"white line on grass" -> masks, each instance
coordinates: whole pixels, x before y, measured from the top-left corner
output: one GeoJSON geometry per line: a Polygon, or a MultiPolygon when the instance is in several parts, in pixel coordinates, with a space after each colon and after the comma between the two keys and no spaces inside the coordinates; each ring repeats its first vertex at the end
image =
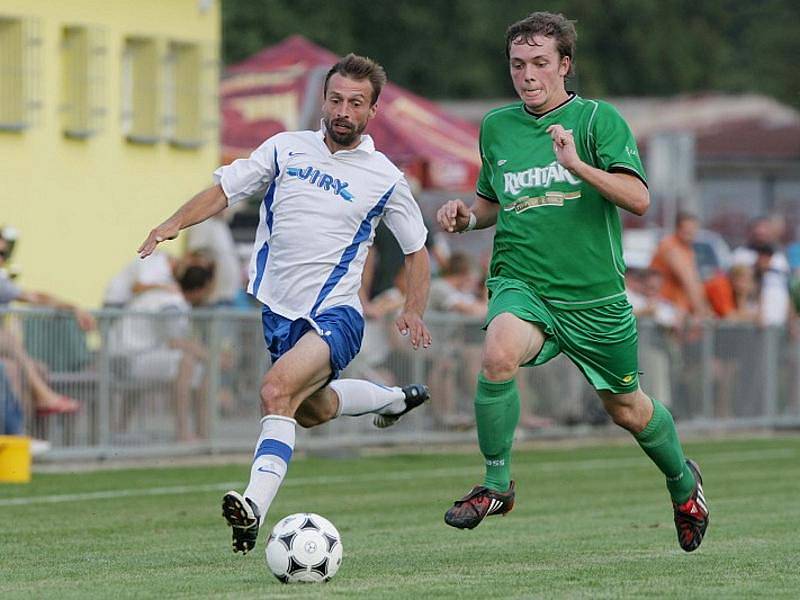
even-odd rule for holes
{"type": "MultiPolygon", "coordinates": [[[[0,506],[7,506],[56,503],[89,500],[103,500],[132,497],[142,497],[219,491],[240,488],[244,481],[234,482],[100,491],[82,493],[21,497],[0,499],[0,506]]],[[[363,483],[387,481],[403,481],[421,479],[436,479],[448,476],[473,474],[479,471],[479,467],[425,469],[417,468],[401,471],[345,475],[288,478],[282,485],[292,487],[310,485],[327,485],[345,483],[363,483]]],[[[577,461],[552,461],[525,465],[525,468],[548,472],[611,469],[617,469],[625,467],[638,467],[647,465],[641,456],[622,458],[602,458],[577,461]]],[[[790,448],[719,453],[707,455],[702,459],[703,464],[723,464],[792,457],[796,456],[796,451],[790,448]]]]}

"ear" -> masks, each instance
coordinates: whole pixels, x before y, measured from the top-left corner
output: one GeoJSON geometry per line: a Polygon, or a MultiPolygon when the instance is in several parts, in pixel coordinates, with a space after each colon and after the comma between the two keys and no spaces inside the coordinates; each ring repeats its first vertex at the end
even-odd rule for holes
{"type": "Polygon", "coordinates": [[[377,102],[370,106],[368,115],[368,119],[372,119],[376,114],[378,105],[377,102]]]}
{"type": "Polygon", "coordinates": [[[563,56],[561,60],[559,68],[559,76],[566,77],[570,70],[571,64],[571,58],[568,56],[563,56]]]}

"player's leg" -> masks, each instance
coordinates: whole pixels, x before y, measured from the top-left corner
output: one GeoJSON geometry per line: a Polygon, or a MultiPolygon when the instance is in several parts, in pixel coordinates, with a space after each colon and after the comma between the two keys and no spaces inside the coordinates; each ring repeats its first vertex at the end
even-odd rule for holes
{"type": "Polygon", "coordinates": [[[481,369],[478,379],[475,401],[475,412],[480,450],[484,457],[486,471],[483,485],[474,487],[467,495],[455,502],[445,515],[445,523],[458,528],[474,528],[487,516],[493,514],[506,514],[514,505],[514,486],[510,476],[510,461],[514,432],[519,418],[520,406],[519,395],[514,378],[520,366],[533,360],[539,353],[545,341],[545,336],[540,326],[507,312],[496,315],[489,324],[484,344],[481,369]]]}
{"type": "Polygon", "coordinates": [[[686,551],[692,551],[700,546],[708,524],[708,509],[702,487],[702,480],[697,464],[685,458],[672,415],[666,407],[655,399],[651,399],[640,390],[627,393],[614,393],[608,390],[597,391],[607,411],[615,423],[631,432],[641,447],[666,477],[666,484],[672,500],[677,531],[680,545],[686,551]]]}
{"type": "Polygon", "coordinates": [[[278,358],[263,378],[261,389],[262,412],[266,415],[261,420],[262,430],[257,442],[248,485],[243,496],[233,491],[223,496],[223,515],[233,528],[233,548],[235,552],[246,553],[254,547],[260,526],[285,476],[293,452],[295,440],[295,413],[304,400],[325,385],[331,373],[329,347],[315,331],[307,331],[290,350],[278,358]]]}
{"type": "MultiPolygon", "coordinates": [[[[650,398],[640,390],[638,376],[638,336],[635,319],[627,300],[612,304],[583,310],[556,311],[565,354],[576,364],[597,391],[607,411],[616,424],[631,432],[641,447],[666,477],[668,490],[676,507],[683,505],[698,492],[702,498],[702,489],[696,479],[693,463],[686,461],[671,414],[659,401],[650,398]]],[[[705,529],[704,525],[691,536],[694,547],[690,548],[682,541],[684,549],[696,549],[705,529]]],[[[704,518],[707,524],[707,511],[702,500],[704,518]]]]}
{"type": "Polygon", "coordinates": [[[311,427],[319,425],[339,416],[347,416],[356,417],[375,413],[374,425],[381,428],[393,425],[406,413],[419,406],[429,398],[428,388],[421,384],[414,384],[404,387],[386,386],[368,381],[355,379],[342,379],[333,381],[329,385],[308,397],[300,406],[295,417],[302,427],[311,427]]]}

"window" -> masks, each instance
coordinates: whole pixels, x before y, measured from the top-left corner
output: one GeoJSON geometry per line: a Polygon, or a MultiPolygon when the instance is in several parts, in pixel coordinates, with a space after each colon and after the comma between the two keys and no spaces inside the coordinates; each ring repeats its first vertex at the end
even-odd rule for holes
{"type": "Polygon", "coordinates": [[[0,17],[0,130],[20,131],[32,125],[40,104],[38,93],[39,50],[41,43],[38,33],[38,20],[0,17]]]}
{"type": "Polygon", "coordinates": [[[171,143],[181,146],[196,147],[202,144],[202,118],[203,96],[201,77],[201,49],[195,44],[187,43],[169,42],[165,66],[164,97],[164,135],[171,143]]]}
{"type": "Polygon", "coordinates": [[[159,78],[158,59],[158,50],[155,40],[148,38],[129,38],[125,41],[122,59],[122,80],[121,113],[123,134],[131,141],[141,143],[156,143],[159,139],[158,107],[159,103],[158,82],[159,78]]]}
{"type": "Polygon", "coordinates": [[[104,36],[101,30],[78,26],[70,26],[63,29],[62,42],[62,86],[63,96],[61,110],[62,114],[63,132],[70,137],[84,138],[100,131],[105,113],[103,94],[104,85],[105,49],[104,36]]]}

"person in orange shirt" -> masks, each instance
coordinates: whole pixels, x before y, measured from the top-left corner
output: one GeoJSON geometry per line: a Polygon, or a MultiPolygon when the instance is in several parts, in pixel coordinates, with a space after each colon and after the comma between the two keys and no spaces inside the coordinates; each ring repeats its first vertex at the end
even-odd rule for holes
{"type": "Polygon", "coordinates": [[[683,311],[696,318],[703,318],[711,315],[706,299],[704,287],[696,265],[693,245],[699,226],[698,218],[691,214],[682,212],[677,215],[675,233],[664,237],[659,244],[651,262],[650,268],[662,274],[663,282],[660,295],[683,311]]]}

